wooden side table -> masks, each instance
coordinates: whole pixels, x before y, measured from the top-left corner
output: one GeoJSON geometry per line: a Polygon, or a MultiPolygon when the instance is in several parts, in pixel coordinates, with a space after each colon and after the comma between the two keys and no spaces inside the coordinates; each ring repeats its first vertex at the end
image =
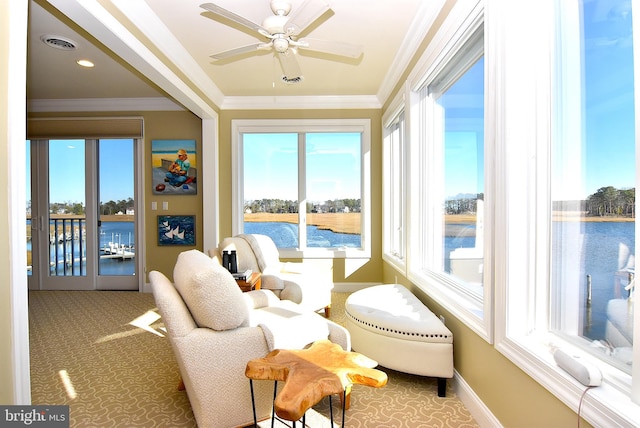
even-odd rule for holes
{"type": "MultiPolygon", "coordinates": [[[[323,398],[335,394],[342,394],[342,427],[344,427],[344,418],[346,407],[347,395],[353,384],[381,387],[385,385],[388,379],[386,373],[376,369],[377,362],[359,353],[344,351],[341,346],[326,340],[321,340],[313,343],[309,348],[301,350],[274,350],[265,357],[251,360],[247,364],[245,374],[250,381],[254,411],[254,423],[257,427],[252,380],[274,380],[274,413],[272,417],[272,427],[276,414],[283,419],[294,422],[302,418],[303,428],[305,425],[304,416],[307,410],[323,398]],[[285,381],[285,385],[276,397],[277,381],[285,381]]],[[[333,427],[333,415],[331,411],[331,421],[333,427]]]]}
{"type": "Polygon", "coordinates": [[[261,287],[261,272],[253,272],[250,277],[244,280],[238,279],[236,282],[243,292],[254,290],[259,290],[261,287]]]}

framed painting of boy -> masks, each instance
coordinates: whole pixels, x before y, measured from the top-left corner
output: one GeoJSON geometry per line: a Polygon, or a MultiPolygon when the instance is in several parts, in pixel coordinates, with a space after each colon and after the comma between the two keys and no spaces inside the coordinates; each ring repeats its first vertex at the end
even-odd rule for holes
{"type": "Polygon", "coordinates": [[[197,163],[196,144],[195,140],[152,140],[152,185],[154,194],[187,195],[193,195],[197,194],[197,163]]]}

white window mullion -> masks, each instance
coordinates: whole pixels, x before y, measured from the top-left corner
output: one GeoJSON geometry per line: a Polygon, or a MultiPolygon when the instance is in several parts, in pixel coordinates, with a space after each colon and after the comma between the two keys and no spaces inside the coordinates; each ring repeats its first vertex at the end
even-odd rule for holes
{"type": "Polygon", "coordinates": [[[303,250],[307,248],[307,227],[306,204],[307,194],[306,171],[306,134],[302,132],[298,134],[298,195],[299,217],[298,233],[299,239],[299,250],[303,250]]]}

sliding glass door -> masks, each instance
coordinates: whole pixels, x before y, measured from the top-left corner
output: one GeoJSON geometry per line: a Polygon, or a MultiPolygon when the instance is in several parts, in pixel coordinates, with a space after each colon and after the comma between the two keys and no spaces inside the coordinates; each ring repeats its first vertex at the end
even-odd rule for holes
{"type": "Polygon", "coordinates": [[[31,181],[27,219],[30,234],[28,247],[31,251],[29,256],[30,289],[69,290],[118,289],[138,289],[136,253],[135,156],[135,139],[115,140],[40,140],[28,142],[29,150],[30,168],[27,172],[31,181]]]}

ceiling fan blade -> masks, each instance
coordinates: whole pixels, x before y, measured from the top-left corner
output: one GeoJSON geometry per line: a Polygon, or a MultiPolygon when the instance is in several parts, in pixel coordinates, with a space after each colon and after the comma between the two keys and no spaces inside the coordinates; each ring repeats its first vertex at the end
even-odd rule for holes
{"type": "Polygon", "coordinates": [[[235,48],[217,53],[210,56],[212,58],[218,60],[225,59],[237,55],[249,52],[256,51],[260,49],[267,49],[270,44],[260,43],[255,43],[248,45],[244,46],[235,48]]]}
{"type": "Polygon", "coordinates": [[[295,82],[299,81],[302,77],[302,72],[293,49],[288,49],[287,51],[277,54],[284,74],[284,79],[286,83],[288,81],[295,82]]]}
{"type": "Polygon", "coordinates": [[[304,49],[342,56],[346,57],[357,58],[363,53],[363,46],[344,42],[304,38],[297,41],[298,47],[304,49]]]}
{"type": "Polygon", "coordinates": [[[330,5],[324,0],[306,0],[301,6],[295,9],[290,13],[289,18],[284,27],[285,32],[289,35],[298,35],[327,11],[330,10],[330,5]]]}
{"type": "Polygon", "coordinates": [[[268,31],[260,25],[257,24],[245,18],[230,11],[212,3],[205,3],[200,5],[200,7],[221,17],[226,18],[237,23],[246,27],[263,35],[269,35],[268,31]]]}

